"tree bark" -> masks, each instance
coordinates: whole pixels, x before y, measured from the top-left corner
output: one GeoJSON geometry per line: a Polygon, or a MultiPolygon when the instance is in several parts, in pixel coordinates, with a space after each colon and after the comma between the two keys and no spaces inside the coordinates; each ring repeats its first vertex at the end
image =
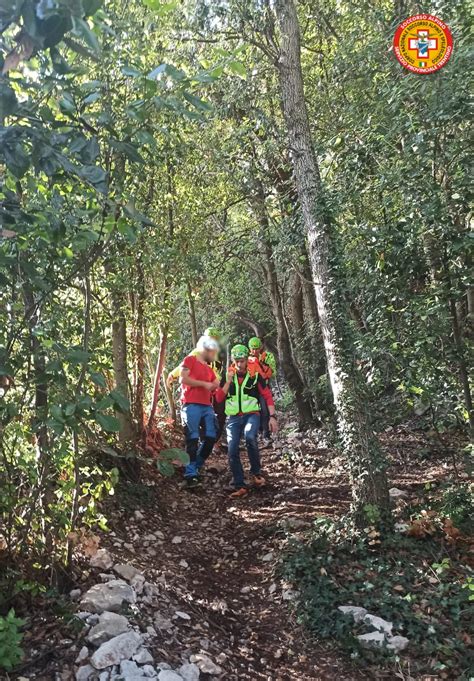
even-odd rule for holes
{"type": "Polygon", "coordinates": [[[147,429],[148,431],[152,428],[157,409],[160,390],[160,383],[165,363],[168,334],[167,327],[165,327],[160,330],[160,343],[159,352],[157,360],[153,386],[152,402],[151,403],[147,429]]]}
{"type": "MultiPolygon", "coordinates": [[[[128,360],[127,359],[127,340],[126,319],[124,311],[125,302],[124,296],[119,289],[113,288],[111,295],[112,327],[112,342],[113,364],[115,384],[115,389],[126,398],[129,399],[128,360]]],[[[116,415],[120,423],[119,440],[123,442],[131,441],[135,436],[131,410],[125,413],[117,412],[116,415]]]]}
{"type": "Polygon", "coordinates": [[[262,184],[257,180],[253,205],[261,230],[261,239],[264,251],[264,268],[267,284],[267,288],[276,322],[279,362],[289,386],[294,395],[300,424],[302,428],[308,427],[313,421],[313,416],[310,402],[306,394],[305,386],[293,356],[291,343],[286,324],[275,265],[273,260],[271,247],[268,241],[269,225],[264,193],[262,184]]]}
{"type": "Polygon", "coordinates": [[[145,297],[145,286],[143,265],[141,250],[137,259],[137,289],[136,296],[135,339],[135,357],[134,414],[138,429],[140,434],[143,430],[144,426],[144,389],[145,355],[144,343],[145,329],[144,311],[145,297]]]}
{"type": "Polygon", "coordinates": [[[32,494],[30,509],[25,527],[29,527],[35,508],[35,496],[42,508],[41,525],[46,549],[45,554],[50,561],[54,548],[51,527],[50,507],[54,506],[54,494],[51,476],[52,470],[49,435],[46,423],[48,408],[48,388],[46,372],[46,355],[39,339],[35,332],[40,319],[41,307],[37,302],[30,283],[25,275],[23,286],[24,305],[29,335],[29,349],[33,362],[34,402],[34,409],[33,428],[37,451],[38,479],[36,485],[36,489],[32,494]]]}
{"type": "MultiPolygon", "coordinates": [[[[153,428],[154,420],[157,410],[160,388],[160,383],[166,359],[167,346],[169,327],[171,314],[170,303],[170,299],[172,283],[172,279],[168,271],[164,278],[163,287],[163,305],[164,321],[160,326],[160,340],[159,349],[153,385],[153,390],[147,427],[147,433],[153,428]]],[[[171,246],[173,242],[175,227],[174,204],[174,168],[168,158],[167,164],[168,206],[168,244],[171,246]]]]}
{"type": "Polygon", "coordinates": [[[191,325],[192,338],[193,342],[193,347],[196,347],[198,341],[198,337],[196,317],[194,300],[193,296],[192,289],[190,282],[188,280],[187,284],[187,288],[188,306],[191,325]]]}
{"type": "Polygon", "coordinates": [[[275,0],[281,36],[281,46],[278,64],[283,111],[288,132],[297,189],[309,243],[310,261],[326,355],[329,375],[332,388],[340,436],[350,468],[353,503],[352,508],[355,523],[361,526],[389,517],[388,487],[383,457],[370,425],[366,409],[367,401],[363,384],[355,368],[353,344],[348,334],[347,310],[343,310],[338,289],[338,270],[331,236],[331,219],[324,200],[319,168],[313,145],[308,114],[306,107],[301,62],[300,31],[294,0],[275,0]]]}

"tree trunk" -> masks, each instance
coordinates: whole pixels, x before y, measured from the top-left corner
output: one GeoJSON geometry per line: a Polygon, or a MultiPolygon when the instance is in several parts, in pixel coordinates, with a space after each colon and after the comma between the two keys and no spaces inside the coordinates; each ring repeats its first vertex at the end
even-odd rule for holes
{"type": "Polygon", "coordinates": [[[160,334],[160,343],[159,352],[157,360],[153,386],[152,402],[151,403],[148,424],[147,430],[149,431],[153,426],[153,422],[156,414],[160,390],[160,382],[165,362],[167,345],[168,332],[166,327],[161,329],[160,334]]]}
{"type": "Polygon", "coordinates": [[[301,342],[302,338],[304,323],[304,317],[303,296],[301,279],[296,271],[292,271],[290,277],[288,285],[287,308],[287,315],[290,321],[299,344],[301,342]]]}
{"type": "Polygon", "coordinates": [[[331,222],[323,196],[319,168],[313,146],[309,121],[304,95],[304,86],[301,65],[299,22],[293,0],[275,0],[281,35],[281,50],[278,64],[283,110],[288,132],[297,189],[309,242],[310,261],[326,355],[341,440],[350,466],[354,520],[360,526],[389,517],[388,487],[383,457],[370,425],[367,412],[367,399],[362,382],[356,371],[351,339],[348,335],[347,311],[342,309],[337,279],[338,271],[333,245],[330,238],[331,222]]]}
{"type": "MultiPolygon", "coordinates": [[[[126,319],[124,311],[124,307],[125,303],[124,296],[120,290],[114,288],[111,294],[112,328],[112,342],[113,364],[115,384],[115,389],[126,398],[129,399],[129,386],[128,373],[126,319]]],[[[134,428],[132,419],[131,410],[125,413],[119,412],[115,413],[120,423],[119,440],[123,442],[131,441],[134,437],[134,428]]]]}
{"type": "Polygon", "coordinates": [[[167,370],[164,365],[161,378],[162,380],[162,384],[166,397],[168,405],[170,416],[173,422],[176,422],[177,413],[176,409],[176,405],[172,388],[169,387],[166,380],[167,370]]]}
{"type": "Polygon", "coordinates": [[[135,331],[135,366],[134,405],[134,416],[140,433],[144,430],[144,384],[145,362],[144,335],[145,337],[144,319],[145,287],[142,254],[141,249],[137,259],[137,281],[136,304],[135,331]]]}
{"type": "Polygon", "coordinates": [[[291,343],[286,324],[275,265],[273,260],[271,247],[268,241],[269,225],[265,204],[265,198],[262,184],[257,181],[253,204],[261,230],[261,238],[264,251],[264,267],[267,283],[267,288],[275,318],[277,333],[277,343],[280,366],[291,390],[294,394],[300,425],[303,428],[307,427],[314,421],[310,402],[306,394],[305,385],[300,375],[298,367],[293,356],[291,343]]]}
{"type": "MultiPolygon", "coordinates": [[[[153,386],[152,398],[147,427],[148,433],[153,428],[153,424],[157,409],[160,390],[160,384],[161,378],[165,364],[166,357],[168,336],[171,313],[170,304],[170,300],[172,280],[168,273],[164,276],[163,305],[164,321],[160,326],[160,341],[153,386]]],[[[174,207],[174,196],[175,192],[174,183],[174,169],[169,159],[167,159],[168,210],[168,243],[170,247],[173,243],[175,226],[174,207]]]]}
{"type": "Polygon", "coordinates": [[[198,340],[197,324],[196,319],[195,307],[192,289],[190,282],[188,280],[187,284],[187,288],[188,306],[191,325],[192,338],[193,342],[193,347],[196,347],[198,340]]]}
{"type": "Polygon", "coordinates": [[[50,507],[54,504],[54,494],[51,477],[52,470],[48,429],[46,423],[48,408],[48,388],[46,372],[46,354],[36,333],[36,328],[40,320],[41,308],[37,303],[30,283],[26,274],[23,289],[25,316],[28,325],[29,339],[29,349],[31,353],[33,362],[34,402],[34,410],[33,429],[37,451],[38,475],[36,490],[32,494],[30,505],[30,514],[25,525],[28,529],[35,507],[34,497],[36,497],[42,509],[41,522],[45,545],[45,553],[50,561],[54,550],[51,529],[50,507]]]}

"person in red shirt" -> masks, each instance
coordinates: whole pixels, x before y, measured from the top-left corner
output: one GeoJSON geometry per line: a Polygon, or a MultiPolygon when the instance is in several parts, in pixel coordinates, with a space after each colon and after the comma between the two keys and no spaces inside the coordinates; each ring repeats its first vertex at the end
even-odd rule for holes
{"type": "Polygon", "coordinates": [[[182,390],[181,401],[182,405],[181,412],[182,421],[185,430],[186,448],[190,460],[185,469],[185,482],[188,487],[193,487],[200,483],[198,477],[201,468],[212,451],[216,437],[216,425],[215,414],[212,404],[212,394],[219,386],[219,380],[209,365],[215,358],[219,350],[219,346],[215,339],[203,335],[198,341],[196,354],[188,355],[181,364],[181,386],[182,390]],[[200,426],[203,427],[200,440],[200,426]]]}
{"type": "Polygon", "coordinates": [[[218,402],[225,401],[225,411],[228,418],[227,423],[228,452],[230,466],[233,477],[233,490],[231,497],[242,497],[247,495],[248,491],[244,477],[244,473],[240,457],[240,438],[244,435],[250,466],[250,471],[254,486],[263,487],[267,483],[261,473],[260,457],[257,440],[260,423],[260,415],[261,409],[260,398],[264,399],[269,411],[270,428],[272,432],[277,432],[278,424],[275,415],[274,403],[271,391],[259,373],[249,371],[248,359],[249,351],[245,345],[237,345],[232,348],[231,353],[233,364],[228,370],[224,386],[216,391],[216,398],[218,402]]]}

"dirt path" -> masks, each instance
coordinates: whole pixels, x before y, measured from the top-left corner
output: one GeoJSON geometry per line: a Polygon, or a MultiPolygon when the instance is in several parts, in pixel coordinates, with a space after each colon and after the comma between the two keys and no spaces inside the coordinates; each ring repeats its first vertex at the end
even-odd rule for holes
{"type": "MultiPolygon", "coordinates": [[[[130,522],[130,509],[112,525],[116,535],[107,547],[115,553],[114,559],[131,563],[143,570],[150,581],[154,578],[164,585],[169,603],[160,616],[165,629],[158,632],[164,636],[149,648],[156,659],[175,665],[192,654],[205,652],[223,668],[222,680],[309,681],[320,679],[355,679],[359,676],[336,656],[335,652],[307,640],[291,613],[292,591],[275,574],[277,560],[289,537],[305,529],[315,513],[341,511],[347,507],[347,487],[327,478],[315,468],[291,466],[281,458],[286,446],[262,451],[269,486],[237,502],[229,499],[225,486],[229,482],[225,457],[210,459],[203,490],[189,493],[180,489],[179,480],[157,480],[154,490],[160,502],[140,508],[130,522]],[[190,620],[173,617],[173,608],[190,616],[190,620]],[[158,547],[150,535],[155,532],[162,533],[158,547]],[[171,617],[173,628],[166,631],[171,617]]],[[[142,610],[139,624],[157,626],[156,610],[146,613],[142,610]]],[[[324,450],[318,453],[324,460],[324,450]]]]}
{"type": "MultiPolygon", "coordinates": [[[[109,553],[109,565],[93,569],[78,546],[74,586],[81,597],[91,586],[118,577],[111,566],[119,563],[135,567],[143,576],[137,602],[124,611],[130,625],[138,629],[157,669],[178,668],[196,655],[204,655],[221,669],[212,675],[201,674],[200,681],[297,681],[378,679],[394,677],[366,668],[362,674],[332,644],[311,641],[292,615],[292,587],[284,582],[278,572],[279,561],[292,538],[304,540],[306,531],[316,516],[338,516],[348,510],[349,492],[343,463],[334,450],[325,449],[323,433],[300,434],[288,425],[274,447],[262,451],[262,460],[269,485],[240,500],[231,500],[226,489],[229,479],[226,456],[210,458],[202,490],[190,492],[181,489],[180,476],[165,480],[152,465],[144,472],[141,483],[122,483],[104,510],[111,532],[100,534],[100,546],[109,553]]],[[[47,598],[35,605],[25,636],[26,659],[12,679],[43,681],[73,681],[78,671],[76,661],[90,627],[81,630],[74,614],[80,607],[68,597],[47,598]]],[[[381,439],[390,461],[390,482],[414,492],[428,480],[443,479],[446,464],[423,435],[401,427],[387,430],[381,439]],[[429,450],[431,458],[417,456],[429,450]]],[[[100,681],[112,679],[108,673],[100,677],[100,681]]]]}

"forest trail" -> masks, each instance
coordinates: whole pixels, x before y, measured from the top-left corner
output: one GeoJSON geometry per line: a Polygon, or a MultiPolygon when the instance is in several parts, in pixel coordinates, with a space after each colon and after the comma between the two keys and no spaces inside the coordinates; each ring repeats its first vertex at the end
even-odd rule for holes
{"type": "MultiPolygon", "coordinates": [[[[88,664],[99,643],[92,644],[89,638],[98,616],[82,602],[91,587],[119,578],[127,580],[137,593],[137,602],[119,607],[151,655],[154,674],[148,677],[162,679],[163,670],[170,669],[169,681],[197,681],[198,676],[173,676],[170,671],[195,661],[211,666],[212,674],[201,672],[199,681],[225,680],[230,681],[356,681],[363,678],[393,679],[392,670],[357,669],[332,642],[312,640],[294,616],[291,601],[295,594],[279,573],[280,561],[292,540],[304,541],[315,517],[337,517],[348,511],[350,491],[341,456],[336,450],[327,448],[324,431],[299,432],[294,424],[287,424],[272,447],[262,450],[262,464],[269,485],[241,500],[230,500],[227,486],[229,482],[226,455],[209,458],[202,488],[193,491],[183,490],[180,475],[165,480],[153,465],[144,469],[140,482],[123,481],[103,508],[111,531],[94,535],[95,544],[89,552],[87,542],[77,547],[75,588],[58,609],[39,613],[42,627],[35,618],[25,636],[26,659],[12,678],[23,681],[137,681],[144,666],[128,675],[117,665],[99,673],[88,664]],[[77,626],[77,617],[86,621],[86,627],[77,626]]],[[[428,479],[442,479],[445,470],[439,459],[421,465],[416,455],[426,438],[402,427],[388,429],[381,440],[390,460],[390,481],[413,493],[428,479]]]]}
{"type": "MultiPolygon", "coordinates": [[[[358,675],[326,648],[309,642],[290,613],[288,600],[292,597],[291,588],[276,576],[276,564],[289,538],[308,528],[316,512],[330,514],[347,508],[348,487],[330,478],[329,472],[303,466],[292,466],[281,459],[287,445],[281,439],[276,447],[263,450],[262,457],[269,484],[265,489],[252,492],[248,497],[237,502],[229,498],[226,486],[229,481],[226,457],[213,457],[209,460],[203,488],[191,493],[180,489],[180,480],[174,479],[168,484],[159,483],[158,507],[151,503],[137,512],[140,520],[129,521],[126,512],[111,525],[116,535],[108,548],[117,562],[132,563],[144,573],[150,581],[161,581],[171,602],[161,615],[165,622],[173,621],[173,629],[149,648],[157,662],[167,662],[174,668],[193,654],[205,653],[223,669],[219,678],[232,680],[311,681],[318,679],[355,679],[358,675]],[[145,539],[158,531],[163,533],[163,550],[145,539]],[[176,611],[187,613],[191,619],[172,618],[176,611]],[[130,543],[133,536],[133,547],[121,548],[130,543]]],[[[150,624],[156,623],[156,609],[149,612],[150,624]]],[[[317,453],[324,460],[324,449],[317,453]]]]}
{"type": "MultiPolygon", "coordinates": [[[[201,673],[200,680],[223,679],[230,681],[313,681],[337,678],[341,681],[359,679],[359,674],[329,645],[310,640],[291,612],[292,589],[278,574],[278,563],[291,538],[302,538],[316,515],[338,514],[347,510],[350,490],[333,453],[316,443],[317,431],[304,435],[288,425],[287,436],[279,435],[272,447],[262,450],[262,464],[269,483],[264,489],[252,491],[246,499],[230,500],[227,488],[229,480],[226,455],[212,455],[208,463],[202,488],[191,492],[182,489],[180,476],[163,480],[154,467],[146,470],[140,483],[122,483],[106,506],[110,532],[99,535],[100,547],[108,554],[109,564],[92,567],[93,559],[77,556],[80,567],[75,585],[83,595],[92,586],[113,578],[112,563],[134,566],[147,581],[135,604],[124,610],[130,624],[140,630],[157,669],[163,664],[175,670],[195,655],[203,654],[221,669],[213,676],[201,673]],[[291,461],[288,456],[289,452],[311,455],[313,464],[291,461]]],[[[28,678],[43,681],[72,681],[83,667],[77,665],[77,655],[86,643],[91,655],[94,649],[87,640],[89,626],[72,635],[72,629],[52,616],[45,618],[44,630],[50,632],[47,641],[35,637],[34,646],[40,653],[40,664],[35,664],[31,658],[32,644],[26,634],[27,659],[20,672],[28,678]]],[[[84,611],[83,605],[69,601],[73,611],[84,611]]],[[[244,468],[247,462],[243,451],[244,468]]]]}

